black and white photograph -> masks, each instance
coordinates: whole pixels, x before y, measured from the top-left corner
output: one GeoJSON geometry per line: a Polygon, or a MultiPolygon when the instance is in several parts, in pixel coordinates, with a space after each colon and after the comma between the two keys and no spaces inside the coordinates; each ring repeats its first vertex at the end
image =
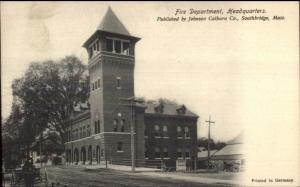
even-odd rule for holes
{"type": "Polygon", "coordinates": [[[186,2],[182,1],[160,2],[122,2],[98,1],[41,2],[37,1],[19,2],[1,1],[1,89],[2,187],[207,187],[242,186],[300,186],[299,67],[299,2],[230,2],[186,2]]]}

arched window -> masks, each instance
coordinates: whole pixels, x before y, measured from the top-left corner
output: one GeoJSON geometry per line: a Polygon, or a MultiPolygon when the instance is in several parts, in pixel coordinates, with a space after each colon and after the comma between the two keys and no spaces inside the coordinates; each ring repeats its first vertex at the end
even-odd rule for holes
{"type": "Polygon", "coordinates": [[[156,158],[160,158],[160,150],[157,146],[155,149],[155,156],[156,158]]]}
{"type": "Polygon", "coordinates": [[[182,130],[181,126],[177,126],[177,137],[182,137],[182,130]]]}
{"type": "Polygon", "coordinates": [[[189,128],[187,127],[185,127],[185,137],[189,138],[190,136],[189,128]]]}
{"type": "Polygon", "coordinates": [[[113,128],[114,126],[113,131],[116,132],[118,131],[118,121],[119,120],[115,119],[113,121],[113,128]]]}
{"type": "Polygon", "coordinates": [[[91,132],[90,125],[87,125],[87,136],[90,136],[91,134],[91,132]]]}
{"type": "Polygon", "coordinates": [[[159,137],[160,135],[160,129],[159,125],[155,125],[154,127],[155,133],[154,131],[155,136],[159,137]]]}
{"type": "Polygon", "coordinates": [[[164,137],[168,137],[168,129],[166,125],[164,126],[163,127],[163,135],[164,137]]]}
{"type": "Polygon", "coordinates": [[[125,119],[122,119],[120,122],[120,131],[123,132],[125,131],[125,119]]]}

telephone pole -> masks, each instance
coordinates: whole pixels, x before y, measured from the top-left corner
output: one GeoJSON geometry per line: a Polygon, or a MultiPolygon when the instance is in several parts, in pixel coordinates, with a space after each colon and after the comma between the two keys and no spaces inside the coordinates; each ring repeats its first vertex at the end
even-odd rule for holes
{"type": "Polygon", "coordinates": [[[209,127],[208,132],[208,143],[207,147],[208,145],[208,149],[207,164],[207,169],[209,169],[210,154],[210,125],[216,123],[213,121],[211,121],[211,116],[209,116],[209,120],[205,121],[207,122],[209,127]]]}
{"type": "Polygon", "coordinates": [[[143,101],[133,98],[135,97],[132,97],[128,98],[120,98],[121,101],[128,101],[130,102],[131,114],[131,134],[130,132],[131,136],[131,160],[132,172],[135,172],[135,135],[134,137],[135,133],[135,120],[134,109],[135,103],[142,103],[143,101]]]}

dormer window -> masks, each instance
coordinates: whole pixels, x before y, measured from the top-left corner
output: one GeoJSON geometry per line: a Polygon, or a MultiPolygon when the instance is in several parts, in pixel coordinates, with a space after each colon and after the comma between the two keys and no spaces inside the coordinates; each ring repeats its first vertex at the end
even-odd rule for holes
{"type": "Polygon", "coordinates": [[[156,113],[163,113],[164,109],[164,107],[163,103],[159,103],[159,104],[157,107],[156,105],[154,109],[156,113]]]}
{"type": "Polygon", "coordinates": [[[182,106],[176,109],[178,115],[179,114],[185,114],[186,113],[186,109],[185,105],[182,105],[182,106]]]}

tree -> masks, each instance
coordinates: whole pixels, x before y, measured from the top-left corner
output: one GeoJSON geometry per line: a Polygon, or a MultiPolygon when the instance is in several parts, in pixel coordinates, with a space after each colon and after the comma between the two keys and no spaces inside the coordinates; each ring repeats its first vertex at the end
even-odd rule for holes
{"type": "MultiPolygon", "coordinates": [[[[226,146],[226,143],[220,141],[216,142],[212,139],[210,139],[210,148],[211,150],[215,149],[219,150],[226,146]]],[[[207,151],[208,147],[208,139],[206,138],[201,138],[199,139],[198,140],[198,146],[200,147],[204,147],[207,151]]]]}
{"type": "Polygon", "coordinates": [[[86,101],[89,94],[89,77],[84,75],[86,67],[79,59],[74,56],[68,56],[57,62],[52,61],[36,62],[31,63],[24,76],[21,78],[14,81],[12,86],[13,90],[13,96],[19,100],[23,108],[23,122],[22,127],[28,131],[28,133],[24,135],[23,139],[28,140],[27,144],[30,144],[36,136],[42,133],[47,127],[58,132],[61,138],[61,144],[64,143],[65,124],[73,111],[73,106],[80,102],[86,101]]]}

